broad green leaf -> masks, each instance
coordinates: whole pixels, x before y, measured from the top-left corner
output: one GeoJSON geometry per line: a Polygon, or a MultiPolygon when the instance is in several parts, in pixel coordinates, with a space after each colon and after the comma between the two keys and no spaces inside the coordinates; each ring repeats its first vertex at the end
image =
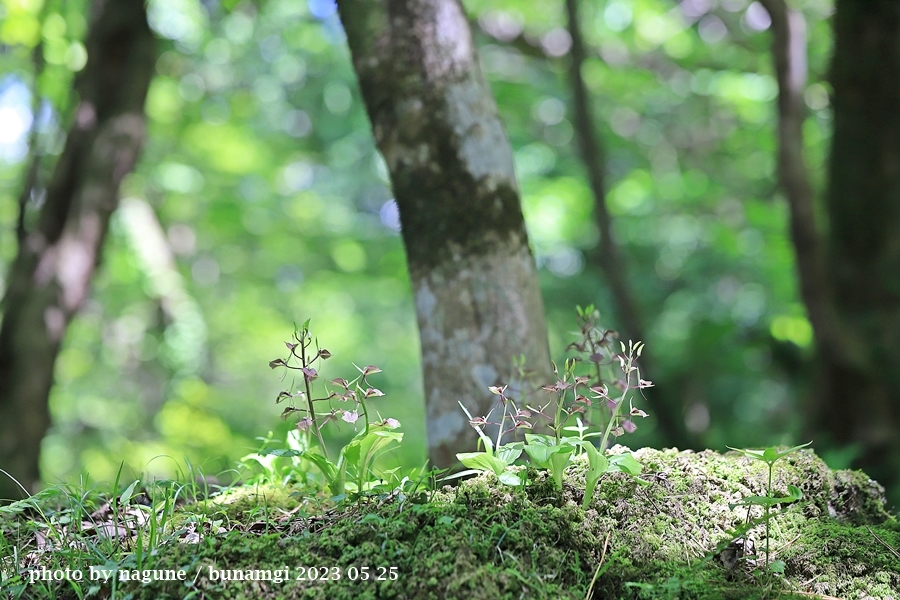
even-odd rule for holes
{"type": "Polygon", "coordinates": [[[464,466],[482,471],[489,471],[499,476],[507,467],[506,463],[487,452],[472,452],[468,453],[460,453],[456,456],[464,466]]]}
{"type": "Polygon", "coordinates": [[[316,465],[322,473],[332,494],[337,495],[344,493],[344,474],[345,470],[343,466],[340,469],[324,456],[315,452],[309,451],[304,454],[304,458],[308,459],[316,465]]]}
{"type": "Polygon", "coordinates": [[[520,486],[522,483],[522,481],[518,474],[508,470],[505,470],[498,476],[501,483],[511,486],[520,486]]]}
{"type": "Polygon", "coordinates": [[[605,455],[592,444],[584,441],[581,445],[587,453],[589,464],[589,469],[586,475],[586,485],[584,498],[582,506],[585,510],[588,507],[592,499],[596,486],[601,478],[608,470],[609,466],[609,462],[605,455]]]}
{"type": "Polygon", "coordinates": [[[540,467],[546,469],[550,469],[550,457],[556,449],[555,447],[540,445],[527,445],[524,449],[531,459],[540,467]]]}
{"type": "Polygon", "coordinates": [[[549,456],[550,469],[555,481],[557,488],[561,490],[562,484],[562,480],[565,469],[569,462],[574,449],[570,446],[568,447],[557,447],[553,453],[549,456]]]}
{"type": "Polygon", "coordinates": [[[589,472],[597,472],[601,475],[607,471],[609,465],[609,461],[603,453],[591,443],[585,442],[581,444],[587,453],[589,462],[589,472]]]}
{"type": "Polygon", "coordinates": [[[556,465],[561,465],[564,467],[568,462],[571,455],[574,450],[574,448],[570,446],[561,446],[554,449],[554,451],[550,457],[551,464],[556,465]]]}
{"type": "Polygon", "coordinates": [[[526,433],[525,436],[527,444],[531,446],[556,446],[556,439],[552,436],[541,434],[532,434],[526,433]]]}
{"type": "Polygon", "coordinates": [[[631,453],[626,453],[624,454],[616,455],[609,457],[609,471],[612,472],[620,471],[636,477],[642,473],[642,465],[635,459],[631,453]]]}
{"type": "Polygon", "coordinates": [[[511,442],[500,447],[496,452],[496,457],[509,465],[513,464],[522,454],[524,445],[522,442],[511,442]]]}
{"type": "Polygon", "coordinates": [[[403,434],[398,432],[386,431],[382,428],[370,427],[368,433],[361,432],[344,447],[341,454],[343,459],[342,470],[343,472],[349,464],[354,467],[357,479],[362,483],[369,479],[369,470],[372,462],[383,449],[392,442],[401,443],[403,434]]]}

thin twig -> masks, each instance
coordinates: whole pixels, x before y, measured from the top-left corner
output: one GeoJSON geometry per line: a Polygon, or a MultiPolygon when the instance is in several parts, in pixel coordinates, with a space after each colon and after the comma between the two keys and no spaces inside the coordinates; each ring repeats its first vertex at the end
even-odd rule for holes
{"type": "Polygon", "coordinates": [[[607,535],[603,545],[600,562],[599,562],[589,586],[588,590],[585,597],[585,600],[590,600],[593,588],[595,584],[597,577],[599,576],[600,570],[604,562],[608,544],[612,532],[610,531],[607,535]]]}
{"type": "Polygon", "coordinates": [[[896,558],[900,559],[900,553],[889,545],[878,536],[872,530],[869,526],[865,526],[868,530],[876,540],[887,548],[896,558]]]}
{"type": "Polygon", "coordinates": [[[801,536],[802,535],[797,535],[795,538],[779,549],[773,553],[773,556],[777,558],[777,556],[794,544],[801,536]]]}

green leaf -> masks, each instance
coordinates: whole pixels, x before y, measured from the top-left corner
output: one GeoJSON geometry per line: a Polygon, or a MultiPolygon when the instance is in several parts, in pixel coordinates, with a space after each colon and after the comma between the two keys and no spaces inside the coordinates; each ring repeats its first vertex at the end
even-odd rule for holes
{"type": "Polygon", "coordinates": [[[521,478],[515,473],[509,470],[506,470],[498,476],[501,483],[511,486],[520,486],[522,482],[521,478]]]}
{"type": "Polygon", "coordinates": [[[726,446],[728,449],[735,451],[744,455],[747,457],[757,460],[764,461],[763,454],[762,450],[747,449],[743,449],[726,446]]]}
{"type": "Polygon", "coordinates": [[[324,456],[312,451],[309,451],[304,454],[304,458],[311,460],[322,473],[326,480],[326,482],[333,495],[339,495],[344,493],[344,468],[340,469],[324,456]]]}
{"type": "Polygon", "coordinates": [[[511,442],[500,447],[496,452],[496,457],[509,465],[513,464],[522,454],[524,446],[523,442],[511,442]]]}
{"type": "Polygon", "coordinates": [[[552,436],[540,434],[531,434],[527,433],[524,435],[529,446],[556,446],[556,439],[552,436]]]}
{"type": "Polygon", "coordinates": [[[119,499],[119,505],[126,505],[131,498],[136,487],[140,483],[139,479],[131,483],[121,495],[119,499]]]}
{"type": "Polygon", "coordinates": [[[268,449],[260,450],[258,454],[262,456],[291,457],[295,457],[300,456],[304,454],[304,452],[300,450],[277,448],[273,449],[268,449]]]}
{"type": "Polygon", "coordinates": [[[785,568],[786,566],[785,562],[781,560],[771,562],[768,566],[768,569],[770,572],[782,574],[785,572],[785,568]]]}
{"type": "Polygon", "coordinates": [[[806,443],[792,447],[779,453],[779,458],[790,454],[806,447],[812,444],[812,441],[806,443]]]}
{"type": "Polygon", "coordinates": [[[438,481],[443,482],[475,474],[480,474],[486,470],[480,469],[467,469],[442,478],[438,481]]]}
{"type": "Polygon", "coordinates": [[[385,447],[393,442],[401,443],[403,437],[402,433],[390,431],[378,426],[370,426],[368,433],[362,431],[343,448],[341,453],[343,461],[342,471],[349,465],[353,466],[356,476],[360,483],[364,483],[370,479],[369,469],[377,456],[385,447]]]}
{"type": "Polygon", "coordinates": [[[782,497],[758,496],[753,496],[745,498],[737,503],[728,505],[732,509],[738,506],[747,506],[751,505],[766,506],[773,506],[778,504],[795,502],[803,498],[802,491],[797,486],[788,485],[789,495],[782,497]]]}
{"type": "Polygon", "coordinates": [[[555,447],[540,445],[527,445],[524,449],[534,463],[540,467],[546,469],[550,469],[550,457],[556,449],[555,447]]]}
{"type": "Polygon", "coordinates": [[[601,475],[606,472],[609,466],[609,461],[603,453],[592,444],[588,442],[585,442],[580,445],[585,449],[588,456],[589,466],[589,472],[601,475]]]}
{"type": "Polygon", "coordinates": [[[464,466],[481,471],[487,471],[492,472],[498,476],[506,470],[507,464],[488,452],[471,452],[469,453],[460,453],[456,456],[464,466]]]}
{"type": "Polygon", "coordinates": [[[562,473],[565,468],[569,464],[569,460],[572,456],[572,452],[575,448],[563,446],[558,447],[560,448],[556,448],[554,452],[550,454],[550,466],[554,473],[562,473]]]}
{"type": "Polygon", "coordinates": [[[555,481],[557,488],[561,490],[562,484],[562,480],[565,469],[569,462],[574,449],[571,447],[556,447],[549,457],[550,469],[555,481]]]}
{"type": "Polygon", "coordinates": [[[614,472],[618,471],[623,472],[635,477],[641,474],[642,470],[642,465],[635,459],[631,453],[626,453],[609,457],[609,471],[614,472]]]}
{"type": "Polygon", "coordinates": [[[582,446],[588,454],[589,469],[586,475],[586,487],[582,506],[585,510],[589,505],[591,501],[596,487],[600,479],[608,470],[609,466],[609,462],[605,455],[592,444],[585,441],[582,446]]]}
{"type": "Polygon", "coordinates": [[[730,449],[738,452],[750,458],[764,462],[770,465],[774,464],[779,459],[810,445],[812,441],[804,443],[779,452],[776,447],[769,447],[761,450],[753,449],[743,449],[728,447],[730,449]]]}

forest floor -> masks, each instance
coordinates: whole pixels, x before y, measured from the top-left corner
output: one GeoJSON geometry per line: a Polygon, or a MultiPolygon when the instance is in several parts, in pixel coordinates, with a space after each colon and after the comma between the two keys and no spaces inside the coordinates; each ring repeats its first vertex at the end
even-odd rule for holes
{"type": "MultiPolygon", "coordinates": [[[[641,449],[634,455],[644,466],[645,486],[620,472],[605,475],[587,511],[582,508],[586,462],[575,458],[559,491],[544,473],[530,471],[526,489],[505,486],[486,474],[435,491],[368,498],[317,514],[310,514],[302,497],[289,488],[271,485],[237,487],[203,501],[171,507],[166,519],[153,528],[100,524],[79,528],[81,537],[62,548],[59,542],[72,520],[41,524],[34,506],[0,513],[0,598],[228,598],[354,600],[379,599],[704,599],[824,598],[900,600],[900,521],[885,510],[882,488],[860,472],[830,470],[811,450],[789,455],[775,467],[774,489],[783,493],[790,484],[803,490],[802,501],[774,508],[767,532],[759,505],[750,507],[751,526],[741,537],[735,533],[748,520],[747,506],[730,507],[747,497],[767,495],[767,466],[734,453],[641,449]],[[767,540],[772,562],[783,561],[783,574],[766,568],[767,540]],[[119,554],[101,551],[115,541],[119,554]],[[105,538],[105,545],[89,539],[105,538]]],[[[124,515],[130,510],[123,506],[109,510],[124,515]]]]}

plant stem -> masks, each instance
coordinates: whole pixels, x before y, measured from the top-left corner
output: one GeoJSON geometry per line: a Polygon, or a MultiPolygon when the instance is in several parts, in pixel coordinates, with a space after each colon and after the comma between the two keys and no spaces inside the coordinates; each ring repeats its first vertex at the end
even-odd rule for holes
{"type": "Polygon", "coordinates": [[[605,453],[609,435],[615,422],[616,418],[621,407],[624,403],[630,387],[632,357],[630,354],[623,368],[625,376],[624,388],[618,402],[611,412],[609,420],[600,444],[600,450],[605,453]]]}
{"type": "MultiPolygon", "coordinates": [[[[770,557],[769,552],[770,517],[769,517],[770,506],[767,502],[765,506],[766,536],[766,565],[768,569],[770,557]]],[[[769,471],[768,474],[768,488],[767,493],[769,497],[772,497],[772,476],[774,465],[774,463],[769,463],[768,466],[769,471]]]]}
{"type": "Polygon", "coordinates": [[[507,406],[505,402],[503,404],[503,413],[497,434],[494,451],[498,451],[501,446],[501,440],[503,433],[506,418],[507,414],[507,406]]]}
{"type": "MultiPolygon", "coordinates": [[[[304,371],[303,375],[306,393],[307,404],[312,426],[319,441],[322,452],[326,459],[328,459],[327,449],[322,436],[316,417],[311,391],[310,379],[304,371]]],[[[306,351],[309,335],[308,330],[304,329],[301,333],[300,345],[301,353],[301,363],[304,368],[308,368],[306,351]]]]}
{"type": "Polygon", "coordinates": [[[365,422],[365,435],[369,434],[369,424],[370,426],[369,420],[368,411],[365,403],[363,399],[359,399],[359,403],[362,408],[364,414],[365,422]]]}
{"type": "MultiPolygon", "coordinates": [[[[589,361],[591,356],[595,356],[599,353],[593,337],[594,325],[592,320],[591,322],[591,326],[587,334],[587,340],[590,347],[589,361]]],[[[596,372],[596,386],[603,386],[601,365],[600,365],[599,361],[592,361],[596,372]]],[[[602,408],[601,410],[601,416],[603,413],[602,408]]]]}
{"type": "Polygon", "coordinates": [[[565,399],[566,390],[563,390],[558,396],[557,410],[554,423],[554,432],[556,439],[556,445],[560,445],[561,441],[561,431],[563,423],[561,422],[565,399]]]}

